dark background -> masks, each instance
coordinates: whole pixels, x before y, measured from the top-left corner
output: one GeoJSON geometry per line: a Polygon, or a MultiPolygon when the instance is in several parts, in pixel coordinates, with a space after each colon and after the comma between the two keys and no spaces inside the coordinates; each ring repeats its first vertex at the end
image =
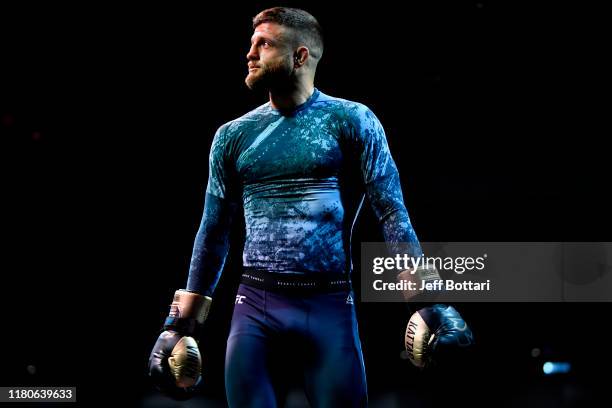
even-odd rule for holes
{"type": "MultiPolygon", "coordinates": [[[[221,3],[213,5],[39,5],[30,3],[0,6],[0,161],[2,165],[2,304],[4,312],[0,385],[75,385],[83,405],[104,398],[129,401],[146,406],[170,406],[170,401],[153,393],[146,379],[146,361],[175,290],[185,285],[192,245],[202,212],[210,143],[217,127],[267,101],[265,95],[250,93],[244,85],[251,16],[277,2],[221,3]]],[[[602,11],[582,3],[480,2],[412,2],[400,7],[394,2],[378,1],[367,4],[284,2],[308,10],[319,19],[326,32],[326,48],[315,85],[326,94],[366,103],[382,121],[401,176],[405,201],[421,241],[609,241],[608,151],[600,140],[609,136],[603,117],[607,88],[602,11]]],[[[421,373],[399,358],[408,315],[400,304],[359,304],[358,311],[372,406],[393,406],[401,402],[419,406],[478,401],[504,405],[583,406],[605,391],[605,376],[612,360],[603,331],[609,320],[611,305],[590,303],[474,304],[455,305],[471,325],[479,344],[472,361],[457,372],[421,373]],[[571,361],[571,374],[554,377],[542,376],[543,361],[571,361]],[[542,350],[539,358],[530,356],[534,347],[542,350]]],[[[219,287],[203,343],[206,384],[198,403],[223,400],[223,356],[241,257],[236,244],[219,287]]],[[[353,242],[380,240],[369,209],[361,214],[353,242]]]]}

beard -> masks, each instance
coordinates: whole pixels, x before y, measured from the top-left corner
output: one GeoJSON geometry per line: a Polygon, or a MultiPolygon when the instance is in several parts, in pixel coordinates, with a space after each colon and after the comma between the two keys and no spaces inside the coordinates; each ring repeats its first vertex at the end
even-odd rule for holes
{"type": "Polygon", "coordinates": [[[249,73],[245,79],[245,82],[248,88],[255,91],[262,90],[269,91],[273,89],[281,89],[293,83],[290,80],[293,75],[293,68],[289,61],[291,60],[283,56],[265,64],[259,63],[259,69],[249,73]]]}

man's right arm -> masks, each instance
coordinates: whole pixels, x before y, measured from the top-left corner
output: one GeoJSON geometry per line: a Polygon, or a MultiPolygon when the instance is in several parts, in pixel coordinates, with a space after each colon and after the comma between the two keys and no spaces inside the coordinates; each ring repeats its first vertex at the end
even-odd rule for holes
{"type": "Polygon", "coordinates": [[[237,210],[237,200],[238,182],[233,164],[228,155],[225,131],[228,126],[223,126],[216,133],[212,143],[209,159],[209,174],[204,209],[199,229],[196,235],[191,260],[187,286],[187,290],[207,296],[212,296],[221,275],[229,249],[229,237],[232,220],[237,210]]]}
{"type": "Polygon", "coordinates": [[[212,144],[209,162],[209,176],[203,215],[199,230],[196,236],[186,290],[177,290],[161,333],[153,348],[149,360],[149,374],[158,389],[178,399],[190,398],[201,379],[201,371],[202,361],[197,340],[200,330],[207,316],[212,300],[211,296],[220,277],[229,248],[229,232],[234,211],[236,207],[235,193],[237,184],[233,172],[231,163],[228,159],[223,127],[217,131],[212,144]]]}
{"type": "Polygon", "coordinates": [[[189,275],[187,283],[187,290],[208,296],[212,295],[221,275],[229,247],[229,232],[236,205],[207,192],[205,202],[205,206],[199,229],[196,235],[190,266],[189,275]]]}

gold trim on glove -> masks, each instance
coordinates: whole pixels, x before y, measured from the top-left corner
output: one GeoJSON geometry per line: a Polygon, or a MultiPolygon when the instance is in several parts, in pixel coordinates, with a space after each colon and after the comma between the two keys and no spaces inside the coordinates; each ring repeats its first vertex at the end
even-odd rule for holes
{"type": "Polygon", "coordinates": [[[201,324],[205,321],[208,315],[212,300],[210,297],[180,289],[175,292],[172,304],[170,306],[169,317],[194,319],[201,324]]]}

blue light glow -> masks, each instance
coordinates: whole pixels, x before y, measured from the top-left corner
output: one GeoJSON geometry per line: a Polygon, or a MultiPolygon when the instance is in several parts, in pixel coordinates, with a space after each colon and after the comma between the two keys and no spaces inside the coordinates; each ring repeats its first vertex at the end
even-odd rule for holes
{"type": "Polygon", "coordinates": [[[545,375],[560,374],[564,374],[569,372],[571,368],[571,364],[567,362],[545,362],[543,366],[543,371],[545,375]]]}

